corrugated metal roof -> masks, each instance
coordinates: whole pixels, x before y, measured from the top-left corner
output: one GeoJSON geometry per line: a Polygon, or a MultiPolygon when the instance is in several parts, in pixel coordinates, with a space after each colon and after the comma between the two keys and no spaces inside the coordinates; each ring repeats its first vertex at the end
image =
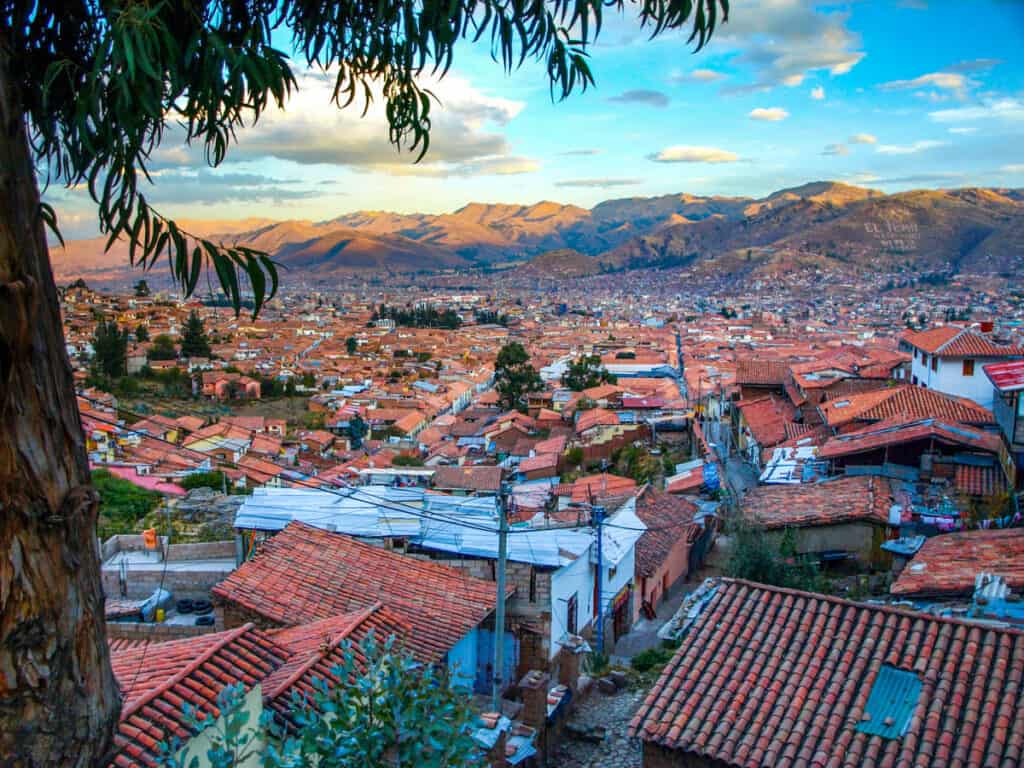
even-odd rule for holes
{"type": "Polygon", "coordinates": [[[920,698],[922,687],[922,683],[917,674],[884,663],[880,668],[866,704],[863,718],[857,727],[859,731],[889,739],[896,739],[905,735],[913,712],[920,698]]]}

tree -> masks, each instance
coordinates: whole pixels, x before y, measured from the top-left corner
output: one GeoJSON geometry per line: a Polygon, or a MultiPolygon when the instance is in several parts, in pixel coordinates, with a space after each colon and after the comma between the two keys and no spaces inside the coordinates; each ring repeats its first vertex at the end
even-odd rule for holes
{"type": "Polygon", "coordinates": [[[138,281],[133,287],[135,296],[138,297],[148,297],[150,294],[150,290],[147,281],[143,279],[138,281]]]}
{"type": "Polygon", "coordinates": [[[152,344],[147,352],[147,359],[151,361],[160,361],[175,360],[177,357],[177,352],[173,338],[166,334],[158,334],[153,340],[152,344]]]}
{"type": "Polygon", "coordinates": [[[115,476],[105,469],[92,471],[92,483],[99,496],[99,514],[97,532],[101,540],[116,534],[138,533],[138,523],[160,503],[161,497],[159,493],[141,488],[128,481],[115,476]]]}
{"type": "Polygon", "coordinates": [[[614,384],[617,380],[615,376],[609,373],[601,362],[600,355],[584,355],[570,363],[568,368],[561,378],[562,385],[574,391],[580,391],[606,383],[614,384]]]}
{"type": "Polygon", "coordinates": [[[117,720],[119,700],[109,662],[94,531],[99,501],[90,480],[44,228],[58,232],[55,211],[40,200],[37,172],[41,169],[48,181],[84,189],[96,203],[100,227],[110,248],[119,240],[127,244],[130,262],[149,269],[165,256],[184,295],[192,295],[205,268],[212,272],[238,314],[247,283],[255,313],[277,290],[277,272],[269,255],[244,246],[222,244],[188,232],[150,205],[138,185],[154,152],[169,134],[203,147],[212,166],[221,164],[241,127],[255,123],[269,106],[283,107],[298,83],[287,57],[272,44],[290,31],[292,47],[308,67],[337,73],[333,99],[341,109],[378,93],[386,104],[390,141],[421,159],[429,147],[431,95],[418,84],[424,72],[447,73],[456,51],[483,37],[507,71],[529,58],[542,62],[553,97],[563,98],[594,83],[587,57],[606,11],[636,13],[653,34],[689,26],[695,46],[701,47],[728,12],[728,0],[674,0],[637,6],[591,0],[523,4],[481,0],[323,4],[281,2],[101,3],[96,0],[5,1],[0,6],[0,325],[0,503],[0,552],[13,553],[1,573],[0,668],[8,671],[0,720],[0,754],[8,761],[30,765],[94,764],[102,760],[117,720]]]}
{"type": "Polygon", "coordinates": [[[93,362],[95,370],[103,375],[114,378],[126,375],[126,368],[128,333],[127,329],[121,330],[115,321],[102,320],[97,324],[92,341],[92,345],[94,353],[93,362]]]}
{"type": "Polygon", "coordinates": [[[495,365],[495,386],[499,396],[499,402],[505,410],[519,409],[525,411],[524,397],[529,393],[543,390],[544,386],[539,374],[529,363],[530,359],[522,345],[516,341],[502,347],[497,357],[495,365]]]}
{"type": "Polygon", "coordinates": [[[135,330],[135,335],[136,341],[141,343],[149,341],[149,336],[148,327],[143,324],[139,324],[135,330]]]}
{"type": "Polygon", "coordinates": [[[350,337],[347,338],[345,343],[346,347],[346,351],[348,355],[354,355],[358,348],[358,343],[355,337],[350,337]]]}
{"type": "Polygon", "coordinates": [[[347,431],[352,449],[357,450],[362,447],[364,438],[368,431],[368,427],[364,420],[356,413],[348,422],[347,431]]]}
{"type": "Polygon", "coordinates": [[[211,350],[203,321],[195,310],[192,310],[186,323],[181,342],[181,353],[184,358],[200,357],[211,358],[211,350]]]}

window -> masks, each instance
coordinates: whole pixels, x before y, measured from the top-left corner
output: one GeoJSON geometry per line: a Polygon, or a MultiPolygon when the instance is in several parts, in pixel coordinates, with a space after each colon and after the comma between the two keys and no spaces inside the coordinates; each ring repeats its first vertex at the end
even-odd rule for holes
{"type": "Polygon", "coordinates": [[[537,598],[537,578],[536,569],[531,566],[529,580],[529,603],[535,603],[537,598]]]}
{"type": "Polygon", "coordinates": [[[931,367],[932,371],[937,371],[938,367],[938,358],[934,355],[931,360],[931,367]]]}
{"type": "Polygon", "coordinates": [[[922,353],[921,358],[922,364],[925,368],[928,364],[928,357],[926,353],[922,353]]]}
{"type": "Polygon", "coordinates": [[[567,605],[567,618],[566,622],[567,632],[570,634],[577,634],[577,595],[575,592],[569,599],[567,605]]]}
{"type": "Polygon", "coordinates": [[[975,360],[971,359],[964,359],[963,362],[963,376],[970,377],[974,375],[975,360]]]}

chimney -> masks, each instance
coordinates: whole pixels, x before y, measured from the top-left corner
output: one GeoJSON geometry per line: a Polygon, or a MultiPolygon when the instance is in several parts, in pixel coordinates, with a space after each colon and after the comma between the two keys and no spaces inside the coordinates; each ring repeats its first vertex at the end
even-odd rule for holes
{"type": "Polygon", "coordinates": [[[523,699],[523,707],[521,718],[523,722],[539,731],[543,730],[546,722],[547,712],[547,699],[550,675],[539,670],[530,670],[522,679],[519,684],[523,699]]]}

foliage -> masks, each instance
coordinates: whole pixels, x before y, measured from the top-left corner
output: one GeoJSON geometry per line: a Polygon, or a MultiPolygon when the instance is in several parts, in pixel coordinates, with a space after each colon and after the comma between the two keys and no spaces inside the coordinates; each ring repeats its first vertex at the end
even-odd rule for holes
{"type": "Polygon", "coordinates": [[[154,339],[147,353],[147,359],[150,361],[160,361],[175,360],[177,357],[177,352],[173,338],[166,334],[158,334],[154,339]]]}
{"type": "Polygon", "coordinates": [[[568,368],[561,378],[562,385],[574,391],[580,391],[606,383],[614,384],[617,380],[615,376],[609,373],[602,363],[600,356],[596,355],[584,355],[570,363],[568,368]]]}
{"type": "Polygon", "coordinates": [[[301,382],[302,386],[307,389],[311,389],[316,387],[316,379],[315,375],[311,372],[307,372],[302,375],[301,382]]]}
{"type": "Polygon", "coordinates": [[[495,385],[501,406],[507,410],[518,409],[525,411],[525,397],[528,393],[542,391],[544,386],[538,373],[529,362],[530,358],[522,345],[517,342],[512,342],[502,347],[497,357],[495,365],[495,385]]]}
{"type": "Polygon", "coordinates": [[[461,321],[457,313],[450,308],[440,311],[432,304],[419,303],[412,307],[397,308],[382,303],[374,313],[371,319],[391,319],[398,326],[421,328],[455,329],[461,327],[461,321]]]}
{"type": "Polygon", "coordinates": [[[211,488],[220,492],[225,487],[230,487],[232,484],[227,479],[223,472],[219,471],[209,471],[189,474],[177,481],[178,485],[187,490],[191,490],[197,488],[211,488]]]}
{"type": "Polygon", "coordinates": [[[135,335],[136,341],[141,343],[149,341],[149,336],[148,327],[143,324],[139,324],[135,330],[135,335]]]}
{"type": "Polygon", "coordinates": [[[358,342],[356,338],[351,336],[346,339],[345,345],[347,354],[351,355],[355,354],[358,348],[358,342]]]}
{"type": "Polygon", "coordinates": [[[115,476],[105,469],[97,469],[92,472],[92,483],[100,498],[99,516],[97,526],[98,534],[102,540],[116,534],[137,533],[140,521],[159,504],[161,497],[158,493],[140,488],[128,481],[115,476]]]}
{"type": "Polygon", "coordinates": [[[212,354],[204,323],[196,311],[192,309],[186,323],[181,342],[181,355],[186,358],[201,357],[209,358],[212,354]]]}
{"type": "Polygon", "coordinates": [[[364,438],[369,430],[367,424],[357,413],[349,421],[347,431],[352,449],[358,450],[362,447],[364,438]]]}
{"type": "Polygon", "coordinates": [[[741,522],[736,525],[733,535],[733,551],[726,569],[727,576],[779,586],[810,591],[821,591],[823,582],[816,560],[797,554],[797,542],[798,532],[793,528],[787,528],[784,532],[777,552],[772,548],[763,529],[741,522]]]}
{"type": "Polygon", "coordinates": [[[575,466],[577,467],[581,465],[584,459],[584,452],[582,446],[575,446],[567,451],[565,455],[566,463],[570,466],[575,466]]]}
{"type": "Polygon", "coordinates": [[[174,367],[162,371],[154,372],[153,377],[161,386],[162,391],[165,396],[183,398],[191,396],[192,392],[191,387],[191,380],[180,368],[174,367]]]}
{"type": "Polygon", "coordinates": [[[507,314],[500,313],[494,310],[477,310],[474,315],[475,319],[478,324],[486,325],[490,324],[495,325],[507,326],[510,318],[507,314]]]}
{"type": "Polygon", "coordinates": [[[593,651],[584,657],[581,667],[583,672],[593,678],[600,677],[606,674],[610,668],[610,657],[606,654],[599,651],[593,651]]]}
{"type": "Polygon", "coordinates": [[[424,462],[421,457],[409,454],[399,454],[392,459],[392,465],[400,467],[420,467],[424,466],[424,462]]]}
{"type": "Polygon", "coordinates": [[[93,366],[97,373],[110,377],[120,377],[126,373],[128,331],[120,329],[115,321],[102,320],[97,324],[92,341],[92,345],[94,353],[93,366]]]}
{"type": "Polygon", "coordinates": [[[652,455],[648,449],[642,446],[628,445],[620,449],[613,457],[614,462],[613,471],[622,476],[631,478],[641,485],[649,482],[656,478],[662,469],[662,464],[659,458],[652,455]]]}
{"type": "MultiPolygon", "coordinates": [[[[343,662],[330,670],[337,683],[330,685],[320,678],[314,681],[315,694],[305,698],[296,693],[291,703],[293,727],[287,728],[268,711],[254,724],[244,707],[244,687],[231,685],[218,696],[217,709],[223,715],[214,723],[188,708],[185,716],[194,732],[209,727],[211,748],[205,756],[211,768],[236,768],[262,751],[263,764],[271,768],[304,768],[313,764],[338,768],[388,768],[414,765],[429,768],[465,768],[480,764],[479,753],[471,734],[476,721],[466,691],[454,688],[445,673],[423,665],[395,646],[393,638],[377,643],[372,634],[357,646],[348,641],[342,642],[343,662]]],[[[161,765],[167,768],[191,768],[199,765],[199,757],[191,755],[178,738],[162,744],[161,765]]]]}
{"type": "Polygon", "coordinates": [[[150,294],[150,289],[146,280],[143,279],[138,281],[133,287],[135,297],[148,297],[150,294]]]}
{"type": "Polygon", "coordinates": [[[655,647],[644,650],[637,654],[632,658],[630,663],[633,669],[642,673],[647,672],[653,669],[663,667],[670,661],[675,652],[663,647],[655,647]]]}

